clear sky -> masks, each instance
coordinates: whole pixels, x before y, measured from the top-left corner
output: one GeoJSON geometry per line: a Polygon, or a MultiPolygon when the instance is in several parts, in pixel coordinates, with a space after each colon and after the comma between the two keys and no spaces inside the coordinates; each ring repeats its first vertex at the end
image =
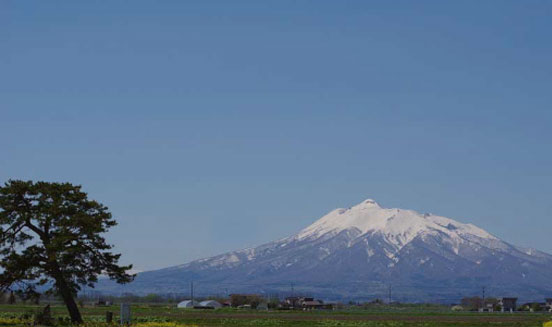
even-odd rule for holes
{"type": "Polygon", "coordinates": [[[369,197],[383,205],[434,213],[475,224],[511,243],[552,252],[552,18],[552,1],[221,1],[0,1],[0,182],[12,178],[81,183],[91,196],[109,206],[119,223],[108,238],[138,270],[177,265],[192,259],[259,244],[292,234],[334,208],[351,206],[369,197]]]}

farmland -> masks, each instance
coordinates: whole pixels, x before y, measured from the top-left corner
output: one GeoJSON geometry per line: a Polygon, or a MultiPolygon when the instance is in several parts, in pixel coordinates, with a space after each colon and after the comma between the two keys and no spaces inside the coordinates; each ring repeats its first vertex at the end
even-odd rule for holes
{"type": "MultiPolygon", "coordinates": [[[[514,326],[518,327],[541,326],[545,321],[552,320],[552,314],[546,313],[487,313],[453,312],[437,307],[414,306],[363,310],[321,311],[312,312],[290,311],[263,311],[228,309],[212,310],[197,310],[177,309],[173,306],[167,305],[147,305],[141,304],[132,306],[133,322],[139,326],[210,326],[214,327],[235,326],[275,326],[308,327],[320,326],[331,327],[337,326],[348,327],[381,327],[422,326],[426,327],[439,326],[514,326]]],[[[0,326],[20,326],[29,321],[32,314],[41,308],[37,306],[25,305],[1,305],[0,310],[0,326]]],[[[116,321],[118,314],[119,306],[103,307],[85,306],[82,311],[87,326],[105,326],[105,311],[114,311],[116,321]]],[[[63,306],[52,305],[52,314],[58,324],[65,324],[67,313],[63,306]]]]}

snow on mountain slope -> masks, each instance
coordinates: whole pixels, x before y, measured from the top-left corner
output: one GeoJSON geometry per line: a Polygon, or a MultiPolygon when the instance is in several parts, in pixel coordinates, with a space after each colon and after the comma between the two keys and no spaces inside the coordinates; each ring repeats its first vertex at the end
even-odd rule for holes
{"type": "Polygon", "coordinates": [[[471,224],[463,224],[448,218],[427,214],[423,215],[411,210],[391,209],[382,208],[373,200],[369,199],[349,209],[338,209],[331,212],[302,231],[295,237],[300,240],[316,238],[328,233],[338,233],[343,230],[355,228],[360,231],[361,235],[379,233],[383,234],[388,242],[398,249],[402,248],[416,237],[425,233],[430,234],[442,233],[453,239],[478,238],[489,240],[497,240],[497,238],[485,231],[471,224]]]}

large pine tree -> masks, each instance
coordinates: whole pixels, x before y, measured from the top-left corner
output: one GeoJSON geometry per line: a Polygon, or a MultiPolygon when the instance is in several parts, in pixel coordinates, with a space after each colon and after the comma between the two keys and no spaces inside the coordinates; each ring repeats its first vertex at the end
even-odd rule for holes
{"type": "Polygon", "coordinates": [[[68,310],[73,323],[82,323],[82,318],[74,298],[83,285],[93,287],[101,273],[120,283],[132,282],[134,276],[127,273],[132,266],[118,266],[120,255],[108,251],[112,248],[101,235],[117,224],[106,206],[87,198],[87,194],[81,191],[81,187],[66,183],[57,183],[10,180],[0,189],[0,269],[0,290],[14,289],[23,296],[31,297],[36,294],[38,288],[47,288],[47,292],[61,296],[68,310]]]}

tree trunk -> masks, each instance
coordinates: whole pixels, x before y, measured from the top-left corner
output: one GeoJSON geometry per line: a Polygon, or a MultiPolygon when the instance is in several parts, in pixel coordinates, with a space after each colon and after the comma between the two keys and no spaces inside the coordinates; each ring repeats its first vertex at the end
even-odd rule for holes
{"type": "Polygon", "coordinates": [[[65,280],[61,276],[56,282],[61,296],[68,310],[71,320],[72,324],[79,324],[83,323],[82,317],[78,308],[77,304],[74,299],[73,295],[65,280]]]}

